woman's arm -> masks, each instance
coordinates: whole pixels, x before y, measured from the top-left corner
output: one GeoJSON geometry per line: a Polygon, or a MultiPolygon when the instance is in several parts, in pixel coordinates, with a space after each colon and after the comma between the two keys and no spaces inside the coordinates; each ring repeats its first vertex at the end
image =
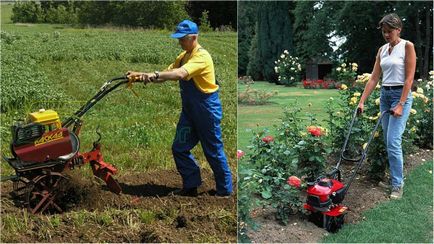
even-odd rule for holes
{"type": "Polygon", "coordinates": [[[406,42],[405,47],[406,54],[405,57],[405,80],[403,89],[399,103],[393,108],[392,109],[394,112],[393,116],[400,116],[402,115],[403,105],[404,105],[406,100],[407,100],[408,94],[411,90],[412,84],[413,83],[416,66],[416,55],[413,43],[409,42],[406,42]]]}
{"type": "Polygon", "coordinates": [[[358,106],[361,110],[363,112],[364,107],[364,103],[375,88],[378,83],[380,77],[381,71],[380,60],[380,56],[381,48],[379,48],[378,52],[377,52],[375,64],[369,80],[366,85],[362,95],[359,102],[358,106]]]}

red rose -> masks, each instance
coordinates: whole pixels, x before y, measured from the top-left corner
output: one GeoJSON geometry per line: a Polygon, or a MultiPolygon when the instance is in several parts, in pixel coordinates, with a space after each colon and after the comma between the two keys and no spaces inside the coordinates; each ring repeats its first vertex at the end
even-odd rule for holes
{"type": "Polygon", "coordinates": [[[294,176],[290,176],[287,181],[287,183],[291,186],[295,187],[296,188],[300,188],[301,184],[301,180],[298,177],[294,176]]]}
{"type": "Polygon", "coordinates": [[[274,139],[272,136],[266,136],[262,138],[262,141],[268,144],[269,143],[275,140],[274,139]]]}
{"type": "Polygon", "coordinates": [[[307,127],[308,132],[312,135],[318,137],[323,135],[324,133],[320,127],[312,126],[308,126],[310,127],[307,127]]]}
{"type": "Polygon", "coordinates": [[[246,153],[241,150],[237,150],[237,158],[239,159],[245,155],[245,154],[246,153]]]}

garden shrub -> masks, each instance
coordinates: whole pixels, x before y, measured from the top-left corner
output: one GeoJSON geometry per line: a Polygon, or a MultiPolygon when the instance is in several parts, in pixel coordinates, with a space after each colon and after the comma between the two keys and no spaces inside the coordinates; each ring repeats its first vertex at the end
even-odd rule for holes
{"type": "Polygon", "coordinates": [[[287,50],[283,50],[285,51],[282,53],[277,61],[275,61],[275,65],[274,70],[275,72],[278,76],[278,84],[282,84],[288,86],[292,86],[296,84],[296,82],[300,81],[301,72],[302,68],[300,63],[298,57],[295,57],[291,56],[287,50]]]}
{"type": "Polygon", "coordinates": [[[277,95],[277,91],[275,91],[269,92],[252,88],[250,83],[246,84],[246,89],[238,94],[238,103],[242,104],[251,105],[262,105],[267,103],[273,96],[277,95]]]}

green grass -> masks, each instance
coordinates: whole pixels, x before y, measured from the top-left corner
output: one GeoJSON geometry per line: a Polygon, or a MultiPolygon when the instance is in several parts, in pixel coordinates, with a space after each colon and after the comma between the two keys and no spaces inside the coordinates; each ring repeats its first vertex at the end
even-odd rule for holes
{"type": "Polygon", "coordinates": [[[326,242],[351,243],[357,242],[370,243],[392,242],[407,243],[433,243],[433,188],[432,179],[433,161],[423,164],[410,173],[406,181],[404,192],[404,197],[400,200],[386,202],[378,205],[374,209],[368,210],[363,214],[367,219],[357,224],[343,226],[345,227],[336,234],[329,235],[322,240],[326,242]]]}
{"type": "MultiPolygon", "coordinates": [[[[249,145],[252,134],[251,130],[255,130],[269,129],[271,134],[273,134],[272,126],[278,123],[283,114],[283,109],[296,100],[302,109],[302,114],[308,112],[316,114],[320,124],[326,119],[325,103],[330,97],[334,97],[338,95],[338,90],[316,89],[305,89],[301,87],[288,87],[277,85],[267,82],[255,82],[251,87],[258,90],[273,91],[277,91],[278,95],[272,97],[266,105],[255,106],[239,105],[238,110],[238,148],[242,150],[246,150],[246,147],[249,145]],[[311,108],[307,105],[311,103],[311,108]]],[[[245,90],[245,85],[238,85],[238,91],[241,92],[245,90]]],[[[303,117],[307,122],[308,116],[303,117]]]]}
{"type": "Polygon", "coordinates": [[[8,24],[12,22],[11,20],[12,12],[13,3],[3,3],[3,1],[0,5],[1,11],[1,24],[8,24]]]}
{"type": "MultiPolygon", "coordinates": [[[[77,29],[62,25],[32,24],[17,25],[3,21],[1,29],[20,37],[11,44],[6,44],[3,50],[12,54],[27,55],[36,61],[36,69],[43,72],[50,82],[52,93],[63,92],[67,97],[60,107],[55,108],[63,119],[68,117],[97,92],[102,83],[111,78],[121,76],[128,70],[149,71],[165,69],[181,50],[175,40],[169,37],[170,31],[154,30],[111,29],[100,28],[92,29],[77,29]]],[[[102,134],[103,152],[105,159],[119,167],[121,175],[123,170],[135,170],[142,171],[163,168],[173,168],[174,164],[171,152],[171,146],[181,108],[178,83],[169,81],[163,84],[151,84],[145,87],[141,84],[135,85],[134,89],[140,95],[136,97],[130,90],[122,88],[108,95],[83,117],[84,124],[80,138],[82,151],[91,150],[92,141],[96,138],[95,129],[98,125],[102,134]]],[[[237,36],[234,32],[210,33],[200,35],[200,42],[213,56],[217,76],[221,85],[220,96],[224,111],[224,117],[222,121],[223,139],[229,162],[233,170],[236,170],[235,150],[236,146],[236,72],[237,62],[236,58],[237,36]]],[[[36,111],[41,107],[30,104],[22,110],[15,110],[1,114],[2,142],[1,149],[8,152],[10,137],[9,126],[18,118],[23,117],[29,112],[36,111]]],[[[200,164],[204,167],[209,167],[199,145],[194,151],[200,164]]],[[[3,174],[9,174],[13,171],[7,165],[3,169],[3,174]]],[[[2,16],[8,15],[3,13],[11,10],[2,7],[2,16]]]]}

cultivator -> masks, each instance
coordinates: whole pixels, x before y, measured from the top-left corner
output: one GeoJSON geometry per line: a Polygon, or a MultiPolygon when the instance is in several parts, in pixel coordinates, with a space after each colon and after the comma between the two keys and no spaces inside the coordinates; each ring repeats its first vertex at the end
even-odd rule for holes
{"type": "Polygon", "coordinates": [[[339,160],[334,169],[325,176],[320,176],[313,182],[308,182],[307,193],[307,200],[303,207],[309,212],[309,219],[316,224],[330,232],[336,232],[341,228],[344,223],[344,218],[349,209],[342,203],[350,186],[361,167],[366,157],[370,143],[374,137],[375,133],[379,126],[383,117],[388,113],[393,114],[393,111],[383,111],[380,117],[377,121],[371,133],[367,142],[362,151],[357,158],[352,158],[348,156],[348,150],[347,145],[357,116],[361,113],[361,109],[356,109],[353,114],[340,156],[339,160]],[[343,183],[341,177],[340,166],[342,161],[355,162],[356,164],[355,169],[346,184],[343,183]]]}
{"type": "Polygon", "coordinates": [[[117,181],[112,176],[118,171],[114,166],[104,161],[100,145],[101,134],[96,131],[99,137],[93,144],[92,150],[84,153],[79,153],[80,145],[79,134],[83,122],[80,118],[100,100],[107,94],[123,84],[131,84],[132,80],[128,80],[125,76],[108,80],[93,97],[72,116],[62,123],[56,111],[42,109],[37,112],[30,113],[26,122],[15,123],[12,127],[12,135],[11,152],[13,156],[9,158],[3,155],[3,159],[14,168],[16,175],[6,178],[13,181],[13,190],[11,194],[17,202],[23,205],[32,213],[53,212],[51,211],[62,212],[61,201],[68,183],[68,178],[64,175],[65,171],[87,164],[91,166],[94,175],[100,178],[106,183],[109,190],[117,194],[122,190],[117,181]]]}

